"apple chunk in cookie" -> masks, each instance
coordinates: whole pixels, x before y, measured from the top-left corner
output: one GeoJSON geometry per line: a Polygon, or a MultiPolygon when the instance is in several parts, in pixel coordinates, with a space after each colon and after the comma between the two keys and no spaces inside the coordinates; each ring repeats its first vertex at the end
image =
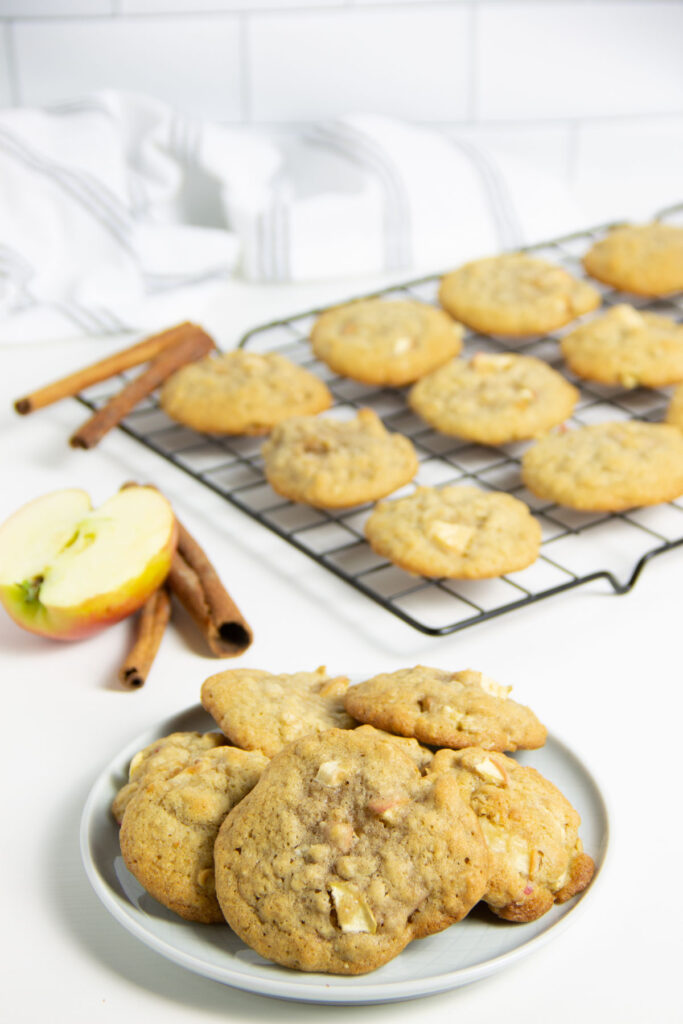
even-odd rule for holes
{"type": "Polygon", "coordinates": [[[136,611],[161,584],[168,573],[177,542],[177,524],[169,501],[153,487],[132,486],[117,493],[97,509],[93,509],[88,494],[79,488],[54,491],[24,505],[0,527],[0,601],[17,624],[30,631],[57,639],[78,639],[119,620],[136,611]]]}

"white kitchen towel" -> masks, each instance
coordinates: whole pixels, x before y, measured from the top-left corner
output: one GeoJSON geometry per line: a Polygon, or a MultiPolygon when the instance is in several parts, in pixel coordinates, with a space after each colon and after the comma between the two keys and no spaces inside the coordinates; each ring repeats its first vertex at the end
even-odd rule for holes
{"type": "Polygon", "coordinates": [[[233,275],[260,282],[311,281],[393,271],[437,270],[486,252],[518,245],[533,235],[544,210],[547,230],[575,225],[577,215],[564,188],[512,159],[500,166],[481,148],[433,130],[374,115],[360,114],[274,138],[251,129],[190,120],[153,98],[105,91],[52,109],[0,109],[0,342],[149,330],[164,325],[163,309],[177,308],[179,291],[233,275]]]}

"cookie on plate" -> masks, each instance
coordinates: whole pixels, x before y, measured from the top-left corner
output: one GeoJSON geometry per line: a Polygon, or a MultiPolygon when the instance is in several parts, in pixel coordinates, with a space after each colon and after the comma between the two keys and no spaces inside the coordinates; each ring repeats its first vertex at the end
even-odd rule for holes
{"type": "Polygon", "coordinates": [[[575,329],[561,340],[562,353],[570,369],[580,377],[606,384],[621,384],[626,387],[657,387],[666,386],[683,380],[683,326],[669,318],[648,312],[639,312],[630,305],[620,304],[613,307],[606,313],[575,329]]]}
{"type": "Polygon", "coordinates": [[[683,228],[661,223],[651,223],[643,225],[630,225],[614,229],[604,238],[595,243],[584,256],[584,267],[591,276],[619,290],[647,296],[659,296],[683,289],[683,228]]]}
{"type": "Polygon", "coordinates": [[[332,398],[325,384],[313,374],[277,353],[258,354],[238,349],[206,358],[185,366],[170,376],[161,389],[160,404],[164,411],[173,419],[198,431],[220,434],[260,435],[268,432],[278,423],[290,416],[314,414],[330,407],[332,398]]]}
{"type": "Polygon", "coordinates": [[[576,279],[563,268],[523,253],[507,253],[470,262],[442,278],[439,296],[441,304],[456,318],[477,331],[505,336],[522,337],[551,331],[598,307],[602,301],[599,292],[586,282],[576,279]]]}
{"type": "Polygon", "coordinates": [[[666,422],[683,430],[683,386],[679,386],[675,391],[668,406],[666,418],[666,422]]]}
{"type": "Polygon", "coordinates": [[[216,892],[226,920],[240,938],[265,958],[299,970],[351,975],[369,972],[394,958],[411,940],[437,932],[463,918],[484,893],[488,878],[488,856],[476,815],[460,796],[455,778],[445,773],[426,779],[397,745],[359,730],[333,730],[300,739],[274,757],[251,793],[226,818],[215,845],[216,892]]]}
{"type": "Polygon", "coordinates": [[[455,748],[478,746],[495,751],[513,751],[520,748],[531,749],[541,747],[545,742],[547,730],[530,709],[511,700],[507,695],[511,687],[502,686],[479,671],[469,670],[454,672],[419,665],[414,667],[381,674],[349,688],[344,699],[347,711],[358,720],[399,735],[412,737],[431,746],[455,748]]]}
{"type": "Polygon", "coordinates": [[[187,920],[209,923],[224,920],[215,895],[213,847],[219,828],[227,814],[255,785],[268,760],[261,752],[241,750],[225,745],[205,752],[190,765],[168,778],[155,775],[139,788],[126,807],[120,831],[121,850],[125,864],[147,892],[164,905],[187,920]]]}
{"type": "Polygon", "coordinates": [[[524,503],[508,494],[497,492],[486,492],[475,487],[455,485],[439,488],[421,487],[408,497],[381,502],[374,508],[365,525],[365,535],[374,551],[409,572],[426,576],[471,579],[493,577],[524,568],[538,557],[542,530],[524,503]]]}
{"type": "Polygon", "coordinates": [[[457,751],[443,750],[437,751],[428,773],[454,773],[463,797],[477,814],[490,855],[490,871],[488,887],[483,899],[497,916],[511,921],[526,922],[535,920],[544,914],[556,903],[563,903],[587,887],[594,873],[594,860],[584,852],[579,835],[580,816],[560,791],[534,768],[523,766],[501,753],[492,753],[479,746],[457,751]]]}
{"type": "Polygon", "coordinates": [[[544,437],[525,452],[522,461],[522,477],[529,490],[543,499],[580,510],[593,511],[615,511],[672,500],[683,493],[683,435],[673,426],[637,421],[617,421],[596,424],[544,437]]]}
{"type": "Polygon", "coordinates": [[[128,781],[118,791],[112,804],[112,812],[116,820],[120,824],[127,806],[134,794],[155,775],[170,777],[188,766],[199,757],[208,751],[227,742],[221,733],[177,732],[159,739],[138,752],[130,762],[128,781]]]}
{"type": "Polygon", "coordinates": [[[265,475],[272,488],[279,494],[291,500],[322,508],[344,508],[383,497],[412,480],[418,468],[418,460],[411,440],[398,433],[389,433],[372,409],[361,409],[354,419],[344,421],[322,417],[298,417],[290,419],[276,427],[262,448],[265,475]]]}
{"type": "Polygon", "coordinates": [[[278,675],[255,669],[238,669],[221,672],[206,679],[201,688],[201,703],[230,741],[242,749],[263,751],[267,756],[272,756],[288,743],[306,734],[336,727],[350,729],[356,724],[345,711],[342,698],[350,682],[346,676],[329,677],[324,666],[315,671],[278,675]]]}
{"type": "Polygon", "coordinates": [[[497,445],[536,437],[570,416],[579,396],[578,391],[546,363],[534,357],[510,353],[493,354],[480,352],[468,359],[456,359],[423,378],[411,389],[409,400],[414,411],[437,430],[484,444],[497,445]]]}
{"type": "Polygon", "coordinates": [[[316,356],[337,373],[371,385],[400,386],[411,383],[457,354],[462,346],[463,328],[442,310],[418,301],[370,299],[358,301],[326,311],[318,318],[311,331],[311,343],[316,356]]]}

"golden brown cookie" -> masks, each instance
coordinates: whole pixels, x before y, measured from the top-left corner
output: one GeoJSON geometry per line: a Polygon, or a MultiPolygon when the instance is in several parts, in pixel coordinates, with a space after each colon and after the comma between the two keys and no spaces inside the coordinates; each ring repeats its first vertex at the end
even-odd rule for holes
{"type": "Polygon", "coordinates": [[[120,788],[112,804],[112,812],[117,822],[121,823],[127,804],[140,787],[145,785],[153,775],[169,777],[188,766],[209,750],[226,743],[225,737],[219,733],[177,732],[157,740],[140,751],[134,756],[130,763],[128,782],[120,788]]]}
{"type": "Polygon", "coordinates": [[[666,419],[668,423],[683,430],[683,386],[679,386],[675,391],[668,407],[666,419]]]}
{"type": "Polygon", "coordinates": [[[185,366],[168,378],[161,391],[160,404],[169,417],[196,430],[210,433],[260,435],[268,432],[278,423],[291,416],[317,413],[331,407],[332,398],[325,384],[313,374],[277,353],[257,354],[239,349],[206,358],[185,366]]]}
{"type": "Polygon", "coordinates": [[[506,253],[473,261],[448,274],[442,279],[439,296],[441,304],[458,320],[480,332],[508,336],[522,337],[551,331],[598,307],[601,301],[598,291],[586,282],[575,279],[563,268],[523,253],[506,253]]]}
{"type": "Polygon", "coordinates": [[[351,728],[356,724],[344,710],[343,695],[349,683],[347,676],[329,677],[324,666],[315,671],[277,675],[254,669],[239,669],[222,672],[208,678],[201,687],[201,702],[226,736],[236,745],[247,750],[260,750],[271,757],[286,744],[303,735],[334,727],[351,728]]]}
{"type": "Polygon", "coordinates": [[[265,958],[299,970],[350,975],[368,973],[393,958],[413,939],[435,933],[462,919],[482,896],[488,881],[488,857],[476,816],[460,796],[454,776],[443,773],[427,780],[397,745],[358,730],[332,730],[296,741],[275,756],[250,794],[226,818],[215,845],[216,892],[226,920],[240,938],[265,958]]]}
{"type": "Polygon", "coordinates": [[[328,310],[318,318],[311,331],[311,344],[316,355],[338,374],[369,384],[399,386],[411,383],[457,354],[462,346],[462,327],[443,311],[416,301],[369,299],[328,310]]]}
{"type": "Polygon", "coordinates": [[[441,750],[436,753],[428,773],[454,773],[463,797],[477,814],[490,855],[490,876],[484,900],[498,916],[510,921],[527,922],[539,918],[556,903],[562,903],[587,887],[594,873],[594,862],[583,850],[579,834],[580,816],[558,789],[533,768],[524,766],[501,753],[492,753],[479,746],[457,751],[441,750]]]}
{"type": "Polygon", "coordinates": [[[401,736],[386,731],[369,724],[364,724],[357,727],[355,731],[364,734],[374,735],[378,738],[395,743],[405,753],[410,757],[423,774],[433,757],[433,752],[413,738],[401,736]]]}
{"type": "Polygon", "coordinates": [[[268,760],[261,752],[241,750],[225,745],[206,752],[171,777],[154,775],[141,785],[126,807],[120,831],[121,850],[125,864],[140,883],[155,899],[187,920],[209,923],[223,920],[215,894],[213,848],[219,828],[229,810],[243,798],[255,784],[268,760]]]}
{"type": "Polygon", "coordinates": [[[536,437],[570,416],[579,396],[578,391],[546,363],[534,357],[510,353],[492,354],[480,352],[468,359],[456,359],[423,378],[411,389],[409,400],[414,411],[441,433],[463,437],[483,444],[496,445],[536,437]]]}
{"type": "Polygon", "coordinates": [[[660,223],[651,223],[643,225],[633,225],[616,228],[589,249],[584,258],[584,267],[591,276],[620,290],[648,296],[659,296],[683,289],[683,228],[660,223]]]}
{"type": "Polygon", "coordinates": [[[408,497],[378,503],[366,522],[365,535],[374,551],[410,572],[430,577],[474,579],[498,576],[526,567],[538,557],[541,537],[540,526],[524,503],[505,493],[484,491],[471,486],[447,486],[442,488],[421,487],[408,497]]]}
{"type": "Polygon", "coordinates": [[[545,437],[525,452],[522,462],[522,477],[528,489],[541,498],[580,510],[615,511],[672,500],[683,493],[683,436],[675,427],[638,421],[616,421],[596,424],[545,437]]]}
{"type": "Polygon", "coordinates": [[[626,387],[646,386],[655,387],[666,386],[683,380],[683,326],[669,318],[648,312],[641,312],[626,304],[620,304],[568,334],[561,341],[562,353],[569,367],[580,377],[608,384],[621,384],[626,387]]]}
{"type": "Polygon", "coordinates": [[[418,462],[412,442],[401,434],[388,432],[377,415],[371,409],[361,409],[354,419],[345,421],[322,417],[299,417],[288,420],[276,427],[262,448],[265,475],[272,488],[279,494],[291,500],[322,508],[342,508],[378,499],[411,481],[418,469],[418,462]]]}
{"type": "Polygon", "coordinates": [[[439,747],[461,748],[477,745],[489,750],[508,751],[537,748],[544,744],[548,731],[530,709],[511,700],[507,695],[511,688],[502,686],[480,672],[473,670],[455,672],[418,665],[414,667],[381,674],[349,688],[344,699],[347,711],[356,719],[401,736],[413,737],[423,743],[439,747]]]}

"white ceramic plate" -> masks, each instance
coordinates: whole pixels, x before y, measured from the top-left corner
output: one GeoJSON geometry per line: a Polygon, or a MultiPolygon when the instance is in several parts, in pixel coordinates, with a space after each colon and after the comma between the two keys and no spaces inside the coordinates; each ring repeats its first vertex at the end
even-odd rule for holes
{"type": "MultiPolygon", "coordinates": [[[[109,809],[117,788],[126,780],[129,761],[138,750],[162,736],[178,731],[210,731],[216,724],[200,706],[195,706],[139,736],[115,757],[97,779],[84,808],[81,825],[81,851],[88,878],[105,906],[128,931],[166,958],[201,975],[255,994],[305,1002],[336,1004],[361,1004],[399,1001],[448,990],[485,977],[515,962],[558,933],[591,895],[596,879],[583,894],[552,910],[536,922],[522,925],[503,922],[480,905],[463,921],[438,934],[411,943],[396,959],[370,974],[351,977],[301,973],[269,963],[245,946],[227,926],[194,924],[182,920],[150,897],[127,870],[120,855],[118,828],[109,809]]],[[[579,759],[556,738],[550,735],[544,749],[515,754],[519,762],[535,766],[560,788],[582,815],[581,835],[586,851],[594,858],[598,873],[604,862],[608,839],[608,814],[597,783],[579,759]]]]}

